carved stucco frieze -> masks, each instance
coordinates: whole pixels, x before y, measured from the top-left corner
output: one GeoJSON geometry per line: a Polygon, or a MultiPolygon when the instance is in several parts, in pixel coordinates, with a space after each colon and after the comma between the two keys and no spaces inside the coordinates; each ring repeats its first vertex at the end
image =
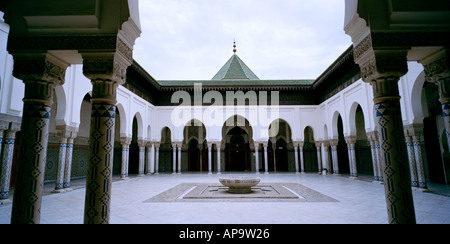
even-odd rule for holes
{"type": "Polygon", "coordinates": [[[427,82],[435,83],[438,87],[441,102],[450,100],[450,59],[447,55],[442,57],[431,63],[424,66],[426,78],[427,82]]]}

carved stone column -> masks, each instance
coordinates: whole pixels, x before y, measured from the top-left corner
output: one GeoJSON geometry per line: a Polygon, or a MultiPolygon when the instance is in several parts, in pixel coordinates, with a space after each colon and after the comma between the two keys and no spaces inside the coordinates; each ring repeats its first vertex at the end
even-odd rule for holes
{"type": "Polygon", "coordinates": [[[154,173],[154,143],[150,141],[147,141],[146,145],[147,149],[147,169],[146,174],[149,175],[153,173],[154,173]]]}
{"type": "Polygon", "coordinates": [[[268,167],[268,142],[263,142],[264,154],[264,160],[265,170],[265,174],[269,174],[268,167]]]}
{"type": "Polygon", "coordinates": [[[212,149],[213,143],[209,142],[208,143],[208,174],[212,174],[212,159],[213,161],[212,154],[212,149]]]}
{"type": "Polygon", "coordinates": [[[350,178],[355,179],[358,177],[357,169],[356,154],[355,146],[356,140],[356,136],[347,136],[349,137],[345,137],[345,139],[346,143],[347,143],[350,168],[350,178]]]}
{"type": "Polygon", "coordinates": [[[122,147],[121,174],[121,178],[122,180],[126,180],[130,178],[128,177],[129,169],[129,154],[130,146],[132,138],[126,137],[120,138],[122,147]]]}
{"type": "Polygon", "coordinates": [[[329,161],[329,149],[328,149],[330,144],[328,140],[324,140],[322,143],[324,150],[323,164],[322,174],[325,175],[329,172],[331,172],[331,169],[329,161]]]}
{"type": "Polygon", "coordinates": [[[173,170],[172,168],[173,173],[171,174],[176,174],[176,169],[177,155],[176,153],[177,149],[177,145],[176,143],[172,143],[172,166],[173,170]]]}
{"type": "Polygon", "coordinates": [[[141,177],[145,175],[144,173],[145,167],[145,149],[146,141],[140,139],[138,140],[139,152],[139,163],[138,176],[141,177]]]}
{"type": "Polygon", "coordinates": [[[156,142],[154,143],[156,152],[155,153],[155,174],[158,175],[159,173],[159,151],[161,144],[160,142],[156,142]]]}
{"type": "Polygon", "coordinates": [[[295,164],[296,174],[297,174],[301,173],[299,171],[299,162],[298,151],[299,153],[298,148],[299,148],[298,146],[298,142],[294,142],[294,150],[295,156],[294,154],[295,158],[295,164]]]}
{"type": "Polygon", "coordinates": [[[300,159],[300,164],[301,174],[305,174],[305,170],[304,155],[304,142],[302,141],[300,142],[299,143],[300,159]]]}
{"type": "Polygon", "coordinates": [[[53,92],[55,86],[62,85],[64,81],[67,64],[63,64],[48,55],[25,56],[15,54],[14,57],[14,68],[13,75],[17,78],[23,80],[25,87],[24,103],[20,137],[20,146],[17,163],[16,174],[16,180],[11,221],[12,224],[36,224],[40,222],[40,213],[42,197],[42,193],[48,141],[49,126],[53,92]]]}
{"type": "Polygon", "coordinates": [[[338,139],[332,139],[334,140],[330,140],[330,143],[332,155],[333,173],[335,175],[339,175],[339,171],[338,156],[337,149],[338,143],[338,139]]]}
{"type": "Polygon", "coordinates": [[[362,77],[365,82],[369,82],[373,88],[375,108],[375,119],[380,143],[381,159],[383,166],[385,192],[389,222],[393,224],[396,223],[411,224],[416,222],[412,194],[411,183],[403,125],[402,120],[398,82],[401,76],[407,74],[407,50],[396,49],[384,50],[380,50],[372,46],[371,35],[369,34],[362,42],[355,47],[355,60],[361,68],[362,77]]]}
{"type": "Polygon", "coordinates": [[[112,171],[114,147],[117,87],[125,82],[126,76],[126,70],[132,61],[132,51],[118,36],[117,41],[117,51],[110,53],[81,53],[83,58],[83,74],[90,79],[93,86],[91,103],[92,107],[89,146],[89,160],[86,190],[85,211],[84,222],[87,224],[105,224],[109,223],[110,214],[112,171]]]}
{"type": "Polygon", "coordinates": [[[181,156],[182,142],[178,142],[180,143],[177,143],[178,153],[177,151],[178,157],[177,163],[178,165],[178,174],[181,174],[182,170],[181,169],[181,156]]]}
{"type": "Polygon", "coordinates": [[[321,147],[322,143],[320,142],[316,142],[317,157],[318,171],[319,174],[322,173],[322,166],[321,151],[321,147]]]}
{"type": "Polygon", "coordinates": [[[260,174],[259,169],[260,171],[259,166],[259,148],[260,142],[255,142],[255,172],[256,174],[260,174]]]}
{"type": "Polygon", "coordinates": [[[2,156],[0,159],[0,200],[8,200],[9,196],[10,181],[11,177],[11,173],[13,158],[14,146],[15,142],[16,128],[11,128],[6,131],[5,136],[2,148],[3,131],[0,131],[0,154],[2,156]],[[1,154],[1,149],[3,148],[3,153],[1,154]]]}
{"type": "Polygon", "coordinates": [[[217,174],[222,174],[221,165],[221,142],[216,142],[217,154],[217,174]]]}

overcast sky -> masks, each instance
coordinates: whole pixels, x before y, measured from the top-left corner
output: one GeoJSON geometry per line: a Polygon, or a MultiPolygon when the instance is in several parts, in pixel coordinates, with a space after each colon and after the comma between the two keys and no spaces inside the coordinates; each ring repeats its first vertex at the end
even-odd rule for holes
{"type": "Polygon", "coordinates": [[[140,19],[143,33],[135,44],[134,59],[157,80],[210,80],[233,54],[233,40],[236,39],[239,56],[260,79],[315,79],[329,67],[351,44],[351,38],[344,33],[344,0],[140,0],[140,19]]]}

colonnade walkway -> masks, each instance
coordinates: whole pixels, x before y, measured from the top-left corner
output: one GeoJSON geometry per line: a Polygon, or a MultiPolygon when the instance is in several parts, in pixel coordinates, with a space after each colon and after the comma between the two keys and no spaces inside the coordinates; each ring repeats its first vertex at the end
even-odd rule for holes
{"type": "MultiPolygon", "coordinates": [[[[111,224],[118,224],[326,224],[330,223],[345,224],[384,224],[388,223],[384,189],[384,185],[371,183],[369,178],[362,177],[359,181],[344,176],[282,173],[266,175],[259,175],[262,183],[296,183],[337,201],[302,202],[296,201],[243,202],[229,201],[179,201],[153,202],[148,200],[181,184],[188,183],[208,183],[217,184],[219,178],[228,174],[217,175],[197,174],[185,174],[180,175],[164,174],[139,177],[132,177],[124,182],[116,176],[112,185],[111,224]]],[[[73,191],[59,194],[50,194],[54,188],[54,184],[45,184],[41,212],[41,224],[82,224],[84,215],[85,187],[85,179],[79,179],[72,182],[73,191]]],[[[425,192],[413,191],[417,223],[422,224],[450,224],[450,198],[448,186],[440,185],[435,187],[431,183],[430,188],[431,192],[425,192]]],[[[6,224],[10,223],[12,204],[0,205],[0,224],[6,224]]]]}

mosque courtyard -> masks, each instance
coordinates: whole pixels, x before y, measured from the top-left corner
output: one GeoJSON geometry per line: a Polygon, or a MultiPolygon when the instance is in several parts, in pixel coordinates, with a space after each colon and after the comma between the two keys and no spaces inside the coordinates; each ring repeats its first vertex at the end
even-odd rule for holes
{"type": "MultiPolygon", "coordinates": [[[[299,199],[279,199],[275,198],[259,199],[235,199],[225,198],[188,200],[183,197],[192,194],[196,185],[218,184],[219,178],[231,174],[211,175],[199,173],[192,174],[186,173],[180,175],[166,174],[152,175],[141,177],[131,176],[129,180],[121,180],[115,176],[112,186],[111,224],[384,224],[388,223],[384,189],[384,185],[372,183],[370,176],[362,176],[357,180],[351,179],[344,175],[340,176],[311,174],[276,173],[267,175],[261,174],[261,185],[283,186],[299,199]]],[[[72,191],[59,194],[50,193],[54,188],[54,183],[45,184],[41,212],[41,224],[82,224],[84,213],[85,187],[85,178],[72,181],[72,191]]],[[[429,184],[430,192],[413,191],[417,224],[450,224],[450,188],[445,185],[429,184]]],[[[0,205],[0,224],[6,224],[10,223],[12,203],[0,205]]]]}

